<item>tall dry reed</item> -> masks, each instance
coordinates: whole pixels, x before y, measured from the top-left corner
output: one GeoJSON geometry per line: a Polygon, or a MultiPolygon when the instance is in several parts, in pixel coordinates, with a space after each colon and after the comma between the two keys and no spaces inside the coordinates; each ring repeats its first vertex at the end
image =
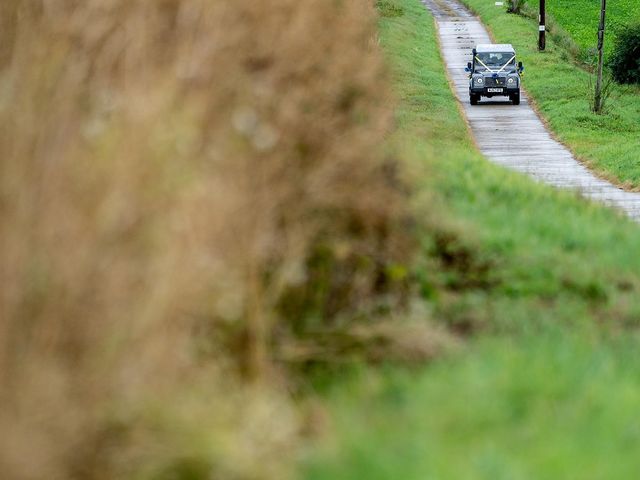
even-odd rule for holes
{"type": "Polygon", "coordinates": [[[4,479],[149,478],[283,479],[289,474],[286,451],[294,446],[297,420],[286,397],[267,382],[248,385],[232,372],[273,381],[273,359],[282,342],[358,309],[389,288],[384,268],[406,252],[406,242],[398,227],[404,212],[392,162],[381,155],[381,144],[390,120],[388,93],[374,35],[374,14],[370,1],[137,0],[4,0],[0,6],[0,377],[0,468],[4,479]]]}

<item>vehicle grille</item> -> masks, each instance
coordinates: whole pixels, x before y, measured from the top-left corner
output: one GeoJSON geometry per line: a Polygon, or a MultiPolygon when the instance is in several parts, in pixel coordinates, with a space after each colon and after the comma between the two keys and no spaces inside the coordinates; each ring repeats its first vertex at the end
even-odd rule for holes
{"type": "Polygon", "coordinates": [[[485,85],[488,87],[492,87],[501,86],[499,87],[505,86],[506,80],[506,78],[500,78],[486,77],[485,80],[485,85]]]}

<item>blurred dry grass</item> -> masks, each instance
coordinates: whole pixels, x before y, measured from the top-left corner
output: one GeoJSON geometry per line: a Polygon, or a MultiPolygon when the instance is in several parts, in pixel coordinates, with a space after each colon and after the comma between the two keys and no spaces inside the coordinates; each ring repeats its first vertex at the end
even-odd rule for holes
{"type": "Polygon", "coordinates": [[[389,267],[405,259],[411,247],[401,229],[406,212],[393,161],[383,157],[379,148],[390,123],[390,103],[376,39],[371,1],[275,0],[269,2],[205,0],[4,0],[0,6],[0,260],[0,467],[4,479],[200,478],[231,479],[288,478],[288,454],[296,442],[298,419],[273,377],[272,358],[283,343],[358,310],[396,288],[389,267]],[[247,385],[234,372],[270,381],[247,385]]]}

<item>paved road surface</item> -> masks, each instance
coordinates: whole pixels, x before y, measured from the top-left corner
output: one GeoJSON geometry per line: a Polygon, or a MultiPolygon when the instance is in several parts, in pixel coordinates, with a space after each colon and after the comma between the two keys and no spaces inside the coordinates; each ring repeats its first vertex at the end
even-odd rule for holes
{"type": "Polygon", "coordinates": [[[483,154],[495,163],[519,171],[556,187],[576,189],[584,196],[619,208],[636,220],[640,220],[640,193],[627,192],[593,175],[586,167],[576,160],[568,149],[553,139],[540,119],[531,107],[523,91],[520,106],[512,106],[507,97],[483,98],[478,106],[469,105],[468,77],[464,69],[468,61],[472,59],[471,49],[478,43],[491,43],[490,37],[481,22],[456,0],[421,0],[432,13],[436,20],[444,59],[457,96],[462,105],[476,140],[483,154]]]}

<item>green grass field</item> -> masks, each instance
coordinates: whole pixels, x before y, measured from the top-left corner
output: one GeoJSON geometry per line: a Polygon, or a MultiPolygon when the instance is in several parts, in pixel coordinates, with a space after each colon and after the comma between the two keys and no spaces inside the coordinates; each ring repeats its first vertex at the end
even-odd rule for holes
{"type": "Polygon", "coordinates": [[[431,480],[526,480],[573,478],[583,480],[621,479],[634,478],[640,468],[640,420],[637,416],[640,389],[639,356],[636,339],[603,346],[575,337],[549,336],[515,342],[484,340],[460,357],[439,362],[420,374],[393,372],[373,375],[361,372],[347,386],[341,385],[330,393],[340,444],[326,446],[321,460],[310,465],[307,480],[431,480]]]}
{"type": "MultiPolygon", "coordinates": [[[[554,0],[546,3],[548,12],[571,36],[583,51],[593,53],[597,44],[597,34],[600,11],[601,0],[554,0]]],[[[634,22],[640,22],[640,3],[636,0],[618,0],[607,3],[607,23],[608,35],[606,45],[606,52],[611,53],[614,44],[613,40],[621,27],[634,22]]],[[[539,9],[539,0],[529,0],[530,5],[537,10],[539,9]]]]}
{"type": "Polygon", "coordinates": [[[509,14],[485,0],[462,0],[477,13],[491,30],[496,40],[501,43],[513,43],[526,68],[523,85],[535,100],[542,114],[561,141],[568,145],[577,156],[602,176],[630,188],[640,188],[640,87],[616,87],[609,101],[606,115],[598,116],[590,112],[590,74],[572,62],[567,51],[552,38],[548,39],[546,53],[537,52],[537,26],[534,20],[509,14]]]}
{"type": "MultiPolygon", "coordinates": [[[[639,467],[640,425],[635,409],[640,399],[640,342],[635,332],[640,322],[640,288],[639,227],[615,212],[540,185],[524,177],[493,166],[475,151],[448,85],[438,51],[432,19],[418,0],[393,0],[380,25],[381,40],[392,67],[399,99],[398,129],[392,141],[396,152],[409,163],[416,185],[416,209],[425,211],[423,253],[415,267],[427,307],[424,314],[462,333],[462,346],[427,366],[406,370],[396,368],[358,369],[322,390],[329,407],[331,431],[318,449],[304,460],[304,476],[309,480],[527,479],[562,478],[599,479],[631,478],[639,467]]],[[[525,28],[524,20],[513,18],[525,28]]]]}

